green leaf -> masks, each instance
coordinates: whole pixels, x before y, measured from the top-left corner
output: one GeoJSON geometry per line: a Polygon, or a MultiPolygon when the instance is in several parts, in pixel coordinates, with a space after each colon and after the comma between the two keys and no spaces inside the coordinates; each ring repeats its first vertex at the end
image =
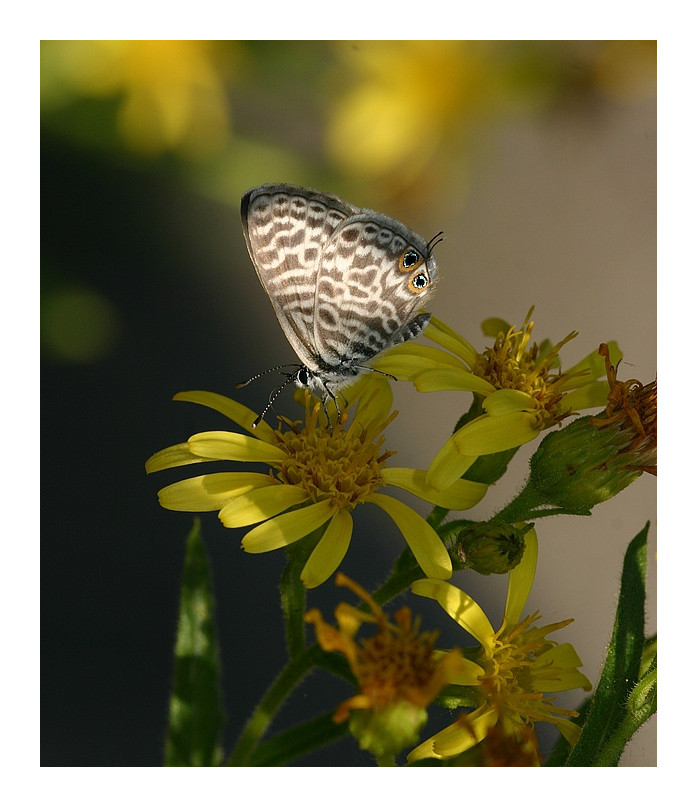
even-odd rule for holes
{"type": "Polygon", "coordinates": [[[640,678],[644,646],[646,543],[649,523],[631,542],[625,555],[619,599],[613,632],[604,667],[595,693],[592,698],[580,739],[566,761],[566,766],[617,766],[624,747],[636,729],[649,715],[645,713],[637,721],[627,703],[640,678]]]}
{"type": "Polygon", "coordinates": [[[169,712],[169,724],[165,748],[165,766],[218,766],[222,759],[220,736],[224,718],[220,685],[220,664],[214,618],[213,596],[207,558],[200,531],[200,522],[197,518],[187,540],[175,651],[174,679],[169,712]]]}
{"type": "Polygon", "coordinates": [[[286,731],[259,746],[250,759],[249,766],[284,766],[293,760],[319,747],[328,745],[347,734],[348,728],[348,720],[338,725],[333,721],[331,712],[316,718],[286,731]]]}

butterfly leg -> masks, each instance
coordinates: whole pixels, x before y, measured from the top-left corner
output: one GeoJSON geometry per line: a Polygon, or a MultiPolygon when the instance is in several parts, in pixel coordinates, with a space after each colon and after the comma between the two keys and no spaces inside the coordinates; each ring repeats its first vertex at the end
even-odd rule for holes
{"type": "MultiPolygon", "coordinates": [[[[322,405],[328,424],[330,432],[333,432],[333,427],[332,422],[326,403],[327,399],[331,398],[336,409],[337,423],[341,420],[341,412],[336,395],[329,387],[326,382],[322,382],[324,387],[325,393],[322,398],[322,405]]],[[[344,399],[345,404],[348,404],[347,400],[339,390],[339,392],[344,399]]]]}

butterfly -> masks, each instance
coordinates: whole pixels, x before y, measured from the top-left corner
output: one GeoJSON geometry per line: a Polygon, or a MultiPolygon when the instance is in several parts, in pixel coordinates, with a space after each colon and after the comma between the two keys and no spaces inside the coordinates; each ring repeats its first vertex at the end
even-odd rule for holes
{"type": "MultiPolygon", "coordinates": [[[[241,199],[241,217],[246,246],[260,281],[271,302],[282,329],[301,364],[281,366],[273,369],[295,368],[272,394],[257,423],[262,419],[283,387],[293,381],[321,399],[325,410],[328,397],[340,412],[336,394],[362,371],[373,369],[366,364],[383,350],[421,335],[431,316],[421,310],[433,292],[438,266],[431,252],[442,232],[428,242],[398,221],[374,210],[358,208],[336,196],[289,184],[267,184],[248,190],[241,199]]],[[[264,373],[236,386],[244,386],[264,373]]]]}

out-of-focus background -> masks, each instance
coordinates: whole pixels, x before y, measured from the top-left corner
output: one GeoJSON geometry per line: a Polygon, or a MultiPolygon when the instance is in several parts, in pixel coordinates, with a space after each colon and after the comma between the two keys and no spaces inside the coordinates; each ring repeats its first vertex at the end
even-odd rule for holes
{"type": "MultiPolygon", "coordinates": [[[[234,383],[293,358],[245,251],[238,202],[245,189],[264,182],[283,181],[320,189],[396,217],[428,239],[442,229],[448,238],[436,248],[442,279],[431,310],[480,348],[485,345],[478,323],[493,315],[518,324],[534,304],[535,338],[558,341],[574,329],[580,333],[561,353],[566,367],[614,338],[625,353],[619,376],[649,383],[656,374],[656,43],[652,41],[43,41],[41,44],[42,410],[42,765],[47,766],[158,766],[162,759],[184,543],[192,518],[160,509],[155,492],[176,474],[146,478],[143,465],[150,453],[208,428],[227,428],[224,418],[194,405],[170,402],[177,390],[202,389],[228,394],[259,411],[276,380],[271,375],[237,392],[234,383]]],[[[539,522],[540,562],[529,605],[547,622],[574,617],[562,640],[572,641],[595,683],[611,631],[623,554],[630,539],[650,520],[648,630],[655,630],[656,479],[645,476],[586,518],[547,519],[539,522]]],[[[243,531],[225,530],[213,513],[202,522],[215,580],[228,723],[224,740],[228,749],[254,706],[285,661],[277,584],[284,560],[281,552],[250,557],[239,549],[243,531]]],[[[425,468],[470,401],[460,393],[419,395],[405,385],[394,385],[399,417],[387,433],[400,465],[425,468]]],[[[343,570],[370,589],[383,579],[404,542],[377,509],[362,508],[343,570]]],[[[340,684],[316,672],[279,717],[281,729],[350,695],[340,684]]],[[[502,616],[506,581],[462,573],[455,580],[484,605],[494,623],[502,616]]],[[[483,519],[510,498],[524,479],[529,446],[473,514],[483,519]]],[[[349,738],[297,764],[327,766],[372,764],[349,738]]],[[[655,719],[635,737],[621,765],[655,766],[655,719]]],[[[428,601],[402,598],[440,630],[444,645],[464,638],[428,601]]],[[[329,618],[341,594],[329,582],[308,597],[329,618]]],[[[582,698],[575,693],[558,701],[572,709],[582,698]]],[[[290,391],[279,409],[293,411],[290,391]]]]}

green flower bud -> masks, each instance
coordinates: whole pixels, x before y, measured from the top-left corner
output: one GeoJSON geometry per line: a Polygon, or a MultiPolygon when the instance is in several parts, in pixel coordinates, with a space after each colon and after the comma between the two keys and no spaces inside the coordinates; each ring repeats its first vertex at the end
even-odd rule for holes
{"type": "Polygon", "coordinates": [[[399,700],[393,704],[379,710],[367,709],[353,711],[350,718],[349,729],[358,742],[361,748],[371,753],[378,759],[396,755],[406,748],[418,743],[420,733],[427,720],[427,709],[405,700],[399,700]]]}
{"type": "Polygon", "coordinates": [[[642,472],[623,450],[626,446],[626,436],[618,424],[608,424],[602,429],[590,422],[596,419],[587,416],[576,420],[562,429],[546,436],[531,459],[529,484],[533,487],[542,502],[581,514],[588,514],[592,507],[614,496],[640,476],[642,472]]]}
{"type": "Polygon", "coordinates": [[[532,525],[525,525],[518,527],[508,524],[482,523],[469,526],[460,531],[454,543],[454,548],[463,568],[471,568],[481,574],[504,574],[517,566],[522,558],[525,548],[524,534],[530,529],[532,525]]]}

